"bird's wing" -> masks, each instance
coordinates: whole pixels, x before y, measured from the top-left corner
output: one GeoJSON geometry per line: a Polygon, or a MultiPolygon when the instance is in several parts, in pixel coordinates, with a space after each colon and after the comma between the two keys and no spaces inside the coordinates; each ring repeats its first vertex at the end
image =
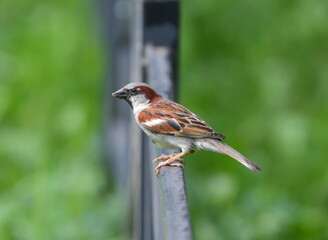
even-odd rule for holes
{"type": "Polygon", "coordinates": [[[222,139],[227,138],[221,134],[214,131],[207,123],[184,107],[174,102],[164,99],[166,100],[161,101],[153,106],[144,110],[139,113],[138,118],[140,124],[145,128],[152,132],[157,133],[177,136],[181,137],[196,138],[207,138],[222,139]]]}

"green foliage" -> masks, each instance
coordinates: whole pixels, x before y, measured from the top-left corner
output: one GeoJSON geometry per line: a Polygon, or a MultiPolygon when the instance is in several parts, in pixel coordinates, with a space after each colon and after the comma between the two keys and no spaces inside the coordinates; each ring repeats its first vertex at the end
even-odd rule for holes
{"type": "MultiPolygon", "coordinates": [[[[263,168],[264,173],[252,173],[228,157],[206,152],[199,152],[187,158],[187,184],[194,231],[197,239],[327,239],[328,205],[327,145],[328,127],[328,72],[327,68],[328,16],[328,4],[327,0],[299,1],[265,0],[249,1],[208,0],[199,1],[182,1],[181,68],[180,75],[181,103],[206,120],[218,131],[228,136],[227,142],[263,168]]],[[[124,240],[119,228],[122,223],[122,201],[117,193],[101,193],[106,181],[102,167],[99,139],[104,58],[90,7],[91,3],[77,0],[57,1],[25,0],[21,1],[1,0],[0,6],[0,95],[0,239],[97,239],[124,240]]]]}
{"type": "Polygon", "coordinates": [[[99,147],[100,97],[103,63],[101,52],[88,4],[77,0],[65,1],[14,1],[6,0],[0,2],[1,11],[0,16],[0,127],[0,157],[1,161],[0,176],[0,239],[29,239],[33,240],[50,239],[122,239],[118,234],[118,228],[122,214],[120,200],[117,195],[109,194],[101,197],[101,191],[105,184],[99,147]]]}
{"type": "Polygon", "coordinates": [[[263,173],[252,173],[228,157],[220,156],[213,153],[201,152],[189,157],[187,165],[187,184],[196,239],[328,239],[327,225],[328,219],[328,184],[327,173],[328,99],[327,43],[328,39],[328,30],[326,26],[328,1],[189,1],[183,4],[182,15],[181,102],[205,119],[218,131],[228,136],[226,142],[239,150],[264,169],[263,173]]]}

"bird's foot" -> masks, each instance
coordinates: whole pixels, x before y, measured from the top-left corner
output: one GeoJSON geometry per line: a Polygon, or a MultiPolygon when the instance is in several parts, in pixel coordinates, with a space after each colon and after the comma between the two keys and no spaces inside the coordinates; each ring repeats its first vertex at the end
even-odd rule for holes
{"type": "Polygon", "coordinates": [[[161,156],[153,160],[153,162],[157,162],[162,160],[166,160],[172,156],[170,155],[166,155],[162,154],[161,156]]]}
{"type": "Polygon", "coordinates": [[[165,155],[163,154],[159,157],[153,160],[153,162],[158,162],[163,160],[167,160],[174,157],[178,155],[181,155],[181,153],[173,153],[175,154],[165,155]]]}
{"type": "Polygon", "coordinates": [[[156,168],[155,167],[155,171],[156,175],[159,175],[160,171],[160,169],[164,166],[169,166],[180,167],[184,168],[183,160],[184,162],[183,158],[179,158],[178,156],[178,158],[174,157],[171,156],[169,159],[158,164],[156,168]]]}

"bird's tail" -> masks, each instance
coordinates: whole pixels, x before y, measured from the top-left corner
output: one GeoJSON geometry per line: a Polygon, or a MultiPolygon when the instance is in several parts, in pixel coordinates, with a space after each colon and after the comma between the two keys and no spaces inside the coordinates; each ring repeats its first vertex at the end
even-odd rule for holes
{"type": "Polygon", "coordinates": [[[225,143],[220,140],[214,139],[201,139],[204,140],[199,142],[199,147],[202,149],[210,150],[216,152],[227,155],[233,158],[245,166],[249,169],[253,171],[262,171],[262,169],[255,164],[253,163],[237,151],[225,143]]]}

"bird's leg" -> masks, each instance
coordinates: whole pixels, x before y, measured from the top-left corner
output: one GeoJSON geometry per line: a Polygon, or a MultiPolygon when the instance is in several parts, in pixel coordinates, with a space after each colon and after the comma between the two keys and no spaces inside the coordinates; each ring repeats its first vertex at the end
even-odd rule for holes
{"type": "Polygon", "coordinates": [[[178,154],[181,154],[179,153],[173,153],[175,154],[165,155],[163,154],[159,157],[153,160],[153,162],[157,162],[163,160],[168,160],[168,159],[173,157],[178,154]]]}
{"type": "MultiPolygon", "coordinates": [[[[163,159],[167,159],[166,161],[159,163],[155,169],[156,174],[157,176],[160,172],[161,167],[165,166],[169,166],[184,167],[183,163],[183,159],[180,157],[186,156],[184,155],[189,155],[192,153],[188,153],[182,152],[181,153],[177,153],[169,155],[163,155],[169,159],[165,158],[163,159]],[[181,163],[172,163],[175,161],[179,161],[181,163]]],[[[162,154],[161,158],[163,156],[162,154]]]]}

